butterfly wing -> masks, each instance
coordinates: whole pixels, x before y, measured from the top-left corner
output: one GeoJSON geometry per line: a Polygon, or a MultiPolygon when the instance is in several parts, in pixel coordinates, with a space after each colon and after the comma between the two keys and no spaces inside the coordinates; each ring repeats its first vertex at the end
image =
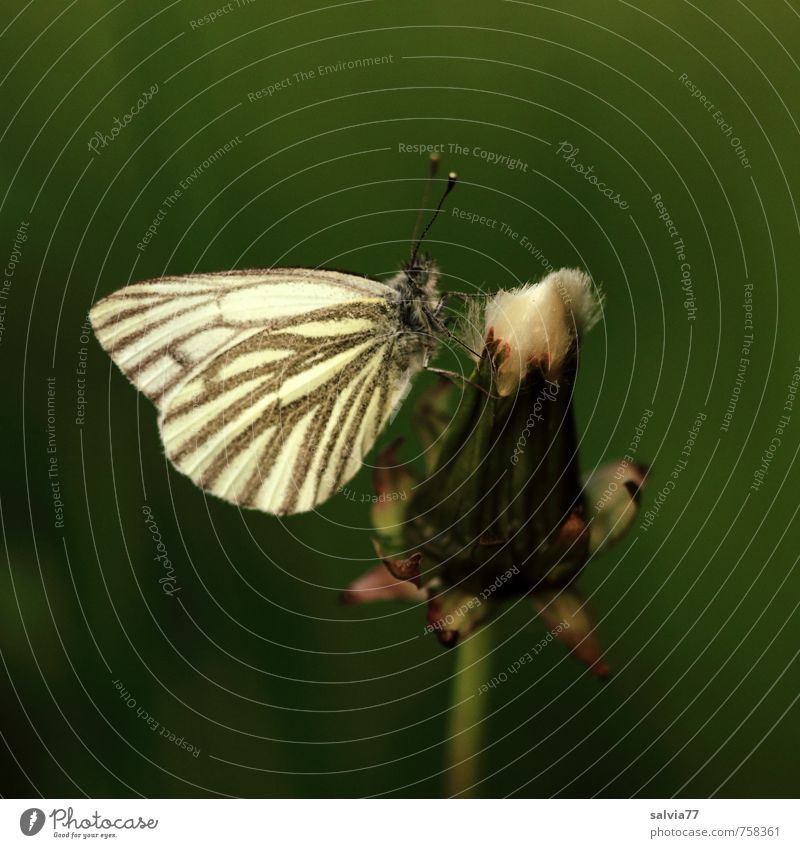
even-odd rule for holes
{"type": "Polygon", "coordinates": [[[92,307],[90,317],[96,337],[127,377],[160,408],[194,369],[205,364],[228,347],[262,330],[289,322],[320,306],[387,297],[387,286],[367,278],[331,271],[297,268],[278,268],[158,278],[132,284],[101,300],[92,307]]]}
{"type": "Polygon", "coordinates": [[[307,269],[274,269],[151,280],[130,286],[97,303],[90,315],[97,337],[126,375],[160,408],[159,426],[166,453],[174,465],[202,488],[231,502],[279,514],[307,511],[326,499],[355,474],[405,389],[412,372],[422,366],[420,352],[427,342],[404,333],[395,290],[379,282],[338,272],[307,269]]]}

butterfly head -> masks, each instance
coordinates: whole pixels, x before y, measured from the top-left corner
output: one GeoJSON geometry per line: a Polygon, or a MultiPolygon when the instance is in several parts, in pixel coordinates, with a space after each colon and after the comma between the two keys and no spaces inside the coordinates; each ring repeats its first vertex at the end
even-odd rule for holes
{"type": "Polygon", "coordinates": [[[413,291],[413,295],[424,300],[431,300],[438,299],[439,268],[435,261],[428,254],[419,254],[412,262],[404,263],[402,270],[408,284],[413,291]]]}
{"type": "MultiPolygon", "coordinates": [[[[437,286],[439,274],[437,265],[429,256],[421,251],[421,246],[427,234],[441,212],[445,200],[456,184],[457,176],[455,172],[449,172],[447,184],[435,209],[430,219],[419,237],[412,238],[413,246],[410,260],[403,265],[402,272],[412,291],[412,295],[423,300],[432,300],[438,296],[437,286]]],[[[438,156],[432,156],[430,173],[428,183],[432,181],[438,167],[438,156]]],[[[421,221],[421,216],[417,223],[417,227],[421,221]]]]}

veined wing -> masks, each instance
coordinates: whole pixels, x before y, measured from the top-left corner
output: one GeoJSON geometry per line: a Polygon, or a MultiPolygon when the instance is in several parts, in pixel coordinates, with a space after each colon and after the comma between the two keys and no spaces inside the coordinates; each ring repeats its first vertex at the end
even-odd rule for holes
{"type": "Polygon", "coordinates": [[[355,474],[406,387],[415,361],[409,354],[409,337],[400,336],[395,307],[385,301],[327,308],[325,317],[278,330],[265,330],[229,348],[174,392],[160,418],[161,435],[170,461],[200,487],[231,502],[277,514],[304,512],[325,500],[355,474]]]}
{"type": "Polygon", "coordinates": [[[267,329],[278,330],[331,306],[377,303],[391,295],[391,290],[383,284],[366,278],[333,271],[298,268],[276,268],[158,278],[130,285],[95,303],[89,316],[98,340],[129,379],[161,409],[170,397],[197,367],[202,367],[230,346],[267,329]]]}
{"type": "Polygon", "coordinates": [[[306,511],[326,499],[355,474],[420,362],[414,353],[424,343],[401,333],[402,327],[393,290],[378,282],[337,272],[302,269],[278,269],[155,280],[133,285],[98,303],[90,313],[97,337],[130,379],[159,405],[162,442],[172,463],[201,487],[231,502],[279,514],[306,511]]]}

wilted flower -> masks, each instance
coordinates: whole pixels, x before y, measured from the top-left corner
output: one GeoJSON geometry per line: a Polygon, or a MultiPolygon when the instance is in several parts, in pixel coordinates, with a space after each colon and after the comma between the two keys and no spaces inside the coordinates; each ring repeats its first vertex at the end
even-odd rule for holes
{"type": "Polygon", "coordinates": [[[498,293],[484,306],[482,338],[470,344],[482,352],[451,419],[448,410],[454,386],[442,380],[423,396],[416,411],[416,428],[425,449],[426,472],[399,462],[396,443],[383,453],[374,477],[378,498],[373,510],[377,554],[383,563],[352,584],[344,597],[349,602],[390,599],[428,602],[428,627],[444,645],[452,645],[490,618],[505,597],[524,594],[551,630],[600,678],[607,675],[591,612],[574,581],[589,558],[620,539],[634,519],[646,470],[624,461],[602,466],[582,481],[579,472],[572,397],[580,339],[600,319],[600,301],[587,274],[564,268],[531,285],[498,293]]]}
{"type": "Polygon", "coordinates": [[[600,304],[593,292],[589,276],[577,269],[562,269],[548,275],[539,282],[508,291],[501,291],[486,305],[485,316],[488,342],[495,341],[502,356],[497,372],[497,392],[504,397],[517,391],[531,367],[535,366],[548,376],[556,377],[575,347],[578,338],[594,326],[600,318],[600,304]]]}

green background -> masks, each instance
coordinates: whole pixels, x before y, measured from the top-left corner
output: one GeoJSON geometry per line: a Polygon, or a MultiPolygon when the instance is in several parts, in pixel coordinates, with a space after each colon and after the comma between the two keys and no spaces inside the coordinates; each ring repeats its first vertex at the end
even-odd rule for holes
{"type": "MultiPolygon", "coordinates": [[[[777,427],[798,357],[798,68],[800,16],[784,2],[454,2],[272,3],[254,0],[199,28],[190,23],[215,9],[213,2],[29,3],[3,25],[1,265],[6,266],[21,221],[30,225],[4,304],[2,523],[5,548],[0,590],[1,788],[3,795],[439,796],[445,791],[443,738],[456,655],[423,634],[424,611],[398,604],[343,608],[338,592],[373,562],[368,505],[335,498],[314,514],[280,520],[208,499],[164,463],[152,406],[132,389],[92,338],[88,345],[86,423],[74,423],[81,327],[92,301],[135,278],[277,264],[338,267],[384,277],[407,256],[426,158],[400,151],[399,144],[446,144],[442,162],[462,178],[427,246],[444,268],[444,289],[505,288],[543,274],[543,262],[520,245],[524,234],[550,265],[585,267],[605,291],[605,319],[584,345],[576,401],[584,467],[623,455],[645,408],[654,411],[636,458],[653,464],[644,509],[669,479],[699,411],[707,415],[686,467],[649,531],[639,529],[584,573],[615,678],[600,685],[556,644],[489,695],[478,793],[487,796],[792,796],[798,794],[797,436],[800,408],[795,409],[759,491],[749,488],[777,427]],[[56,379],[56,438],[65,527],[56,528],[48,477],[47,378],[56,379]],[[180,596],[164,596],[141,508],[151,507],[177,571],[180,596]],[[690,322],[672,243],[652,201],[660,193],[685,244],[697,310],[690,322]],[[753,285],[753,346],[729,432],[719,429],[737,381],[747,281],[753,285]],[[136,248],[166,197],[218,148],[238,135],[239,142],[182,192],[143,251],[136,248]],[[98,156],[86,147],[94,132],[107,132],[155,82],[159,92],[98,156]],[[630,207],[615,206],[556,153],[564,140],[630,207]],[[159,736],[120,699],[115,680],[158,722],[201,750],[197,758],[159,736]],[[296,81],[297,72],[373,55],[393,61],[296,81]],[[453,206],[506,222],[519,238],[453,217],[453,206]],[[511,170],[472,155],[474,147],[522,159],[527,170],[511,170]],[[288,77],[291,85],[251,103],[248,94],[288,77]],[[744,165],[714,115],[717,111],[747,152],[744,165]],[[680,79],[684,73],[714,105],[709,111],[680,79]]],[[[522,601],[491,624],[491,672],[503,671],[546,632],[522,601]]],[[[409,430],[413,396],[379,444],[409,430]]],[[[351,484],[355,492],[372,492],[366,468],[351,484]]],[[[433,379],[422,374],[414,396],[433,379]]]]}

